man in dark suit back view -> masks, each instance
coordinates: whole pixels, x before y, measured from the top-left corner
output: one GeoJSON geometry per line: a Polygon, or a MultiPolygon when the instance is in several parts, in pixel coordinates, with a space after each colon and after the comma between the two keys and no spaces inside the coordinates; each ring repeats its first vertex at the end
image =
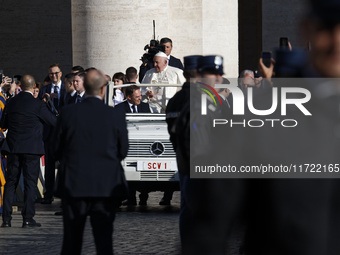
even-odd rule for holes
{"type": "Polygon", "coordinates": [[[126,183],[121,161],[126,157],[128,149],[128,140],[125,113],[108,106],[103,103],[107,82],[104,75],[99,70],[91,70],[86,74],[85,81],[86,96],[82,103],[64,106],[57,124],[56,145],[56,154],[60,161],[61,167],[60,181],[57,185],[62,185],[62,200],[64,231],[63,245],[61,254],[81,254],[82,238],[87,215],[89,215],[93,231],[97,254],[113,254],[112,237],[116,206],[126,195],[126,183]]]}
{"type": "Polygon", "coordinates": [[[12,204],[16,189],[20,176],[21,168],[23,169],[24,183],[24,190],[25,194],[24,199],[24,207],[22,211],[23,221],[23,227],[38,227],[41,225],[35,222],[33,218],[35,214],[34,204],[35,200],[37,183],[40,169],[40,157],[44,154],[43,137],[43,123],[54,126],[56,122],[56,118],[48,108],[44,102],[33,97],[33,88],[35,81],[33,77],[29,75],[24,75],[21,81],[21,86],[24,91],[11,99],[6,106],[3,114],[1,118],[0,125],[2,129],[8,129],[8,131],[5,142],[8,146],[9,150],[5,189],[4,194],[4,209],[2,217],[3,221],[2,227],[11,227],[11,222],[12,204]]]}

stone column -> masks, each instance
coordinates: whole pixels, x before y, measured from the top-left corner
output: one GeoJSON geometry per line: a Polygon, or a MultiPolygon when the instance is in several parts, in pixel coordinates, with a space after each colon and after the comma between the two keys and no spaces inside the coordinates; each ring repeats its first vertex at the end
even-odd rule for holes
{"type": "Polygon", "coordinates": [[[87,0],[72,0],[72,30],[73,52],[73,65],[81,65],[86,68],[93,66],[101,69],[111,76],[116,72],[125,72],[126,67],[133,66],[138,69],[141,63],[140,58],[144,52],[143,48],[152,38],[152,20],[156,20],[156,40],[166,36],[172,39],[174,48],[172,54],[182,60],[184,55],[201,54],[221,54],[225,60],[225,72],[227,76],[236,77],[238,72],[238,9],[237,0],[226,1],[222,0],[211,1],[205,0],[161,0],[157,1],[107,0],[103,1],[87,0]]]}

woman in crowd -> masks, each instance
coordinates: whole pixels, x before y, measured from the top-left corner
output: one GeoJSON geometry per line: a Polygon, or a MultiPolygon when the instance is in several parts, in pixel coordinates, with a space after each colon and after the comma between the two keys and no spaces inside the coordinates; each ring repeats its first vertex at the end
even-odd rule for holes
{"type": "MultiPolygon", "coordinates": [[[[125,100],[125,96],[124,94],[125,88],[114,88],[113,99],[113,106],[115,106],[125,100]]],[[[112,80],[113,81],[115,86],[119,85],[126,84],[128,83],[124,73],[120,72],[118,72],[113,75],[112,80]]]]}
{"type": "Polygon", "coordinates": [[[40,89],[42,86],[43,85],[39,82],[36,82],[35,87],[34,85],[34,90],[33,94],[34,98],[37,98],[39,94],[40,89]]]}

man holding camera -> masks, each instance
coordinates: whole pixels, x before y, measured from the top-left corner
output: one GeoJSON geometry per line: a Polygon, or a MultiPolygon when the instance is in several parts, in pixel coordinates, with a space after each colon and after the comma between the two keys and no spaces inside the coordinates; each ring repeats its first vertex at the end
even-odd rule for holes
{"type": "Polygon", "coordinates": [[[56,117],[49,110],[44,102],[37,100],[33,97],[33,88],[35,81],[33,77],[29,75],[23,76],[21,85],[23,92],[14,97],[8,102],[6,106],[0,122],[1,129],[8,129],[7,136],[2,148],[9,152],[7,160],[8,165],[7,170],[4,197],[4,208],[2,217],[3,219],[2,227],[11,227],[12,204],[15,194],[16,187],[19,180],[21,168],[23,169],[23,173],[25,186],[24,206],[22,211],[23,221],[22,227],[38,227],[42,226],[34,221],[35,210],[34,205],[36,193],[36,187],[40,170],[40,157],[45,153],[42,140],[43,136],[43,124],[47,124],[53,126],[56,122],[56,117]]]}
{"type": "MultiPolygon", "coordinates": [[[[39,94],[38,98],[43,99],[44,96],[48,96],[50,97],[54,107],[58,112],[64,103],[66,92],[64,84],[61,79],[62,75],[62,72],[59,64],[53,64],[49,66],[48,75],[51,79],[51,83],[41,88],[39,94]]],[[[51,143],[49,140],[53,130],[47,127],[44,131],[45,152],[45,189],[44,198],[41,203],[44,204],[51,204],[53,200],[54,187],[55,177],[55,161],[53,153],[50,147],[51,143]]]]}

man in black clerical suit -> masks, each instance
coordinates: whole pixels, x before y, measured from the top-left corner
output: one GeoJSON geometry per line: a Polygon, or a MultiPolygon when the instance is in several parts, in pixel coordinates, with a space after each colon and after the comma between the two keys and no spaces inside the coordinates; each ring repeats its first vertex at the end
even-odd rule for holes
{"type": "Polygon", "coordinates": [[[29,75],[24,75],[21,81],[21,87],[23,91],[9,101],[6,106],[0,122],[1,129],[8,129],[8,131],[5,142],[7,144],[9,152],[7,160],[8,164],[6,176],[6,181],[4,195],[4,207],[2,216],[3,220],[2,227],[11,227],[11,222],[12,204],[15,194],[16,189],[20,176],[21,169],[23,169],[24,183],[25,184],[24,191],[24,206],[22,211],[23,221],[23,227],[38,227],[42,226],[34,221],[35,209],[34,204],[35,200],[37,183],[40,169],[40,157],[44,154],[43,137],[43,123],[54,126],[56,122],[56,118],[44,102],[33,97],[33,88],[35,81],[33,77],[29,75]]]}
{"type": "Polygon", "coordinates": [[[173,47],[172,42],[173,41],[169,38],[162,38],[160,42],[160,44],[164,46],[165,48],[165,53],[168,57],[168,65],[174,67],[178,68],[182,70],[183,70],[183,65],[181,61],[177,58],[171,55],[170,56],[173,47]]]}
{"type": "MultiPolygon", "coordinates": [[[[62,72],[59,64],[51,64],[48,70],[48,74],[51,80],[51,83],[41,88],[39,92],[39,98],[42,99],[45,94],[49,95],[53,103],[55,109],[59,112],[61,108],[65,105],[65,101],[66,91],[64,84],[61,79],[62,75],[62,72]]],[[[51,204],[53,200],[53,196],[55,179],[55,159],[53,153],[50,149],[52,145],[50,139],[52,138],[53,130],[47,127],[44,130],[45,154],[45,189],[44,198],[42,201],[43,204],[51,204]]]]}
{"type": "Polygon", "coordinates": [[[112,237],[116,206],[126,195],[126,183],[123,169],[120,162],[126,157],[128,149],[128,140],[125,116],[124,112],[105,105],[102,100],[105,94],[107,82],[104,75],[99,70],[91,70],[86,75],[84,83],[87,95],[81,103],[68,105],[63,108],[57,124],[56,144],[56,153],[61,165],[60,181],[57,185],[62,185],[62,200],[64,231],[63,245],[61,254],[81,254],[83,232],[87,216],[89,215],[93,231],[97,254],[113,254],[112,237]]]}
{"type": "Polygon", "coordinates": [[[135,85],[133,85],[126,88],[125,92],[127,100],[121,103],[116,106],[117,109],[123,110],[127,113],[149,113],[151,112],[148,103],[141,102],[141,92],[139,87],[135,85]]]}

